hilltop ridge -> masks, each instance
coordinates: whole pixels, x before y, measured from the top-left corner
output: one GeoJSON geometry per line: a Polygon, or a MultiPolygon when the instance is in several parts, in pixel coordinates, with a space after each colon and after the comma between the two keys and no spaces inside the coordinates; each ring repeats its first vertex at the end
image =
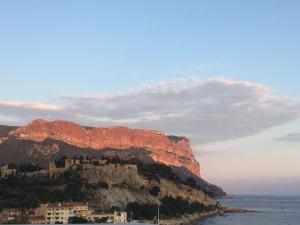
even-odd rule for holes
{"type": "Polygon", "coordinates": [[[90,127],[88,128],[75,123],[61,120],[49,121],[39,119],[33,121],[26,126],[13,129],[5,129],[8,133],[5,135],[2,134],[2,140],[5,141],[12,138],[19,140],[32,141],[40,143],[50,140],[60,141],[75,147],[100,151],[108,148],[121,150],[136,149],[145,149],[153,160],[171,166],[182,167],[190,171],[196,176],[200,176],[200,165],[196,160],[191,149],[189,139],[184,137],[168,136],[159,131],[140,129],[132,129],[125,127],[96,128],[90,127]]]}

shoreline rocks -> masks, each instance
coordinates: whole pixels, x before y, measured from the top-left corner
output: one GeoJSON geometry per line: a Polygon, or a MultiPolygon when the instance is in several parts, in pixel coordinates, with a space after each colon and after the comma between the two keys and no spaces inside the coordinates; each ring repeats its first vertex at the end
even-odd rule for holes
{"type": "Polygon", "coordinates": [[[211,212],[201,213],[187,214],[183,216],[180,218],[166,219],[162,219],[160,223],[162,225],[194,225],[196,221],[200,221],[214,216],[219,216],[224,215],[230,213],[244,213],[249,212],[249,211],[245,209],[233,208],[224,207],[224,208],[214,211],[211,212]]]}

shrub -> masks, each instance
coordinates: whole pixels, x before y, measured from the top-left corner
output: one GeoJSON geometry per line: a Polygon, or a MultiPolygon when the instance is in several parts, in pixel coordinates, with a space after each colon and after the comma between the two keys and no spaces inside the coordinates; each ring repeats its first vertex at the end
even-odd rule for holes
{"type": "Polygon", "coordinates": [[[158,195],[160,192],[160,187],[159,186],[155,186],[153,187],[149,190],[150,194],[154,196],[158,196],[158,195]]]}
{"type": "Polygon", "coordinates": [[[69,224],[87,224],[88,222],[89,221],[85,219],[80,217],[70,217],[68,221],[69,224]]]}

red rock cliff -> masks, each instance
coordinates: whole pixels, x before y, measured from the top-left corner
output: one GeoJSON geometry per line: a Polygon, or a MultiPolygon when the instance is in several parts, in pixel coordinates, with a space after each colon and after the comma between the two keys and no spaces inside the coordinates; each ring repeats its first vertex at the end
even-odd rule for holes
{"type": "Polygon", "coordinates": [[[19,139],[30,140],[40,142],[42,142],[47,139],[62,141],[71,145],[83,148],[92,148],[96,150],[100,150],[104,148],[126,149],[131,148],[143,148],[149,151],[153,160],[169,165],[173,165],[186,168],[194,173],[195,175],[200,176],[200,168],[199,164],[195,159],[188,140],[189,139],[181,137],[175,138],[170,138],[161,132],[151,130],[131,129],[124,127],[98,128],[87,128],[70,122],[58,120],[58,121],[49,122],[42,120],[36,120],[25,126],[17,129],[10,132],[9,135],[19,139]]]}

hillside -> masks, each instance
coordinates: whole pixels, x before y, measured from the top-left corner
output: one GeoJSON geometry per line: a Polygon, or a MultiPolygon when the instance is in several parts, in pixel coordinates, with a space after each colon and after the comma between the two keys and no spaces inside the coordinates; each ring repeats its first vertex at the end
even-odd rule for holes
{"type": "Polygon", "coordinates": [[[110,211],[117,208],[129,212],[133,212],[134,219],[152,219],[156,214],[157,205],[161,205],[161,209],[162,217],[167,218],[179,217],[186,213],[201,212],[209,212],[220,208],[217,202],[204,193],[199,187],[194,187],[192,182],[187,182],[183,181],[174,173],[170,167],[162,164],[142,164],[137,162],[137,165],[126,163],[121,160],[108,162],[102,165],[85,164],[70,168],[62,174],[48,177],[44,176],[35,177],[22,175],[10,176],[4,179],[0,179],[0,209],[9,207],[18,208],[34,208],[43,203],[49,202],[80,201],[88,202],[90,206],[99,211],[110,211]]]}
{"type": "MultiPolygon", "coordinates": [[[[49,161],[53,162],[65,156],[67,157],[80,156],[82,155],[90,157],[96,157],[117,158],[126,162],[133,162],[135,163],[140,162],[144,164],[156,163],[149,155],[148,151],[141,149],[129,149],[125,150],[111,149],[104,149],[101,151],[95,151],[92,149],[82,149],[62,142],[51,140],[47,140],[42,143],[38,142],[21,140],[11,138],[0,144],[0,164],[5,164],[14,163],[18,165],[30,163],[39,165],[44,168],[48,168],[49,161]]],[[[220,188],[214,185],[208,183],[199,177],[190,172],[190,171],[180,167],[171,166],[172,170],[180,177],[184,180],[188,177],[192,177],[196,180],[198,185],[206,192],[215,197],[219,197],[227,194],[220,188]]]]}

